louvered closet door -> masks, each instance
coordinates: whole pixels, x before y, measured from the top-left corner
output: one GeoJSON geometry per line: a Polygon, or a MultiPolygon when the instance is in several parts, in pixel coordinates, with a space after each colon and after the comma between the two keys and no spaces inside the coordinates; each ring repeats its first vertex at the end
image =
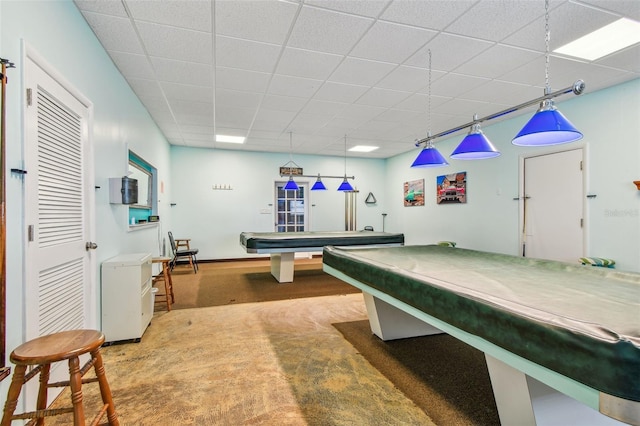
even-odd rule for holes
{"type": "Polygon", "coordinates": [[[89,300],[95,297],[95,279],[92,271],[92,252],[86,250],[86,243],[90,240],[90,221],[93,199],[87,195],[94,190],[86,176],[93,173],[86,169],[88,150],[88,125],[89,109],[33,61],[28,59],[25,71],[26,86],[30,91],[25,108],[26,120],[25,190],[26,284],[26,335],[28,339],[63,330],[86,328],[96,321],[87,317],[93,312],[89,300]]]}

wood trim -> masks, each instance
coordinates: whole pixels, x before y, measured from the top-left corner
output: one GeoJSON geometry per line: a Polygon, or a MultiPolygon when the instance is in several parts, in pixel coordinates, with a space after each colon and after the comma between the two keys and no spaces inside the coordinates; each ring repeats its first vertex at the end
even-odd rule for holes
{"type": "Polygon", "coordinates": [[[5,122],[6,106],[5,108],[7,76],[6,78],[7,63],[10,67],[14,67],[12,63],[4,59],[0,58],[1,66],[1,72],[0,76],[1,84],[1,96],[0,101],[1,105],[0,118],[0,223],[0,381],[9,376],[10,368],[5,367],[6,349],[6,208],[5,204],[6,194],[6,177],[5,172],[6,168],[5,149],[5,122]]]}

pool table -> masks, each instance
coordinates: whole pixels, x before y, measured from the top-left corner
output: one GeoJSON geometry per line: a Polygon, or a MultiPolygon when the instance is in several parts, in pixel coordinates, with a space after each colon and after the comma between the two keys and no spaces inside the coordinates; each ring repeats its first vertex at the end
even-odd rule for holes
{"type": "Polygon", "coordinates": [[[240,243],[247,253],[264,254],[270,254],[271,262],[271,272],[278,282],[292,282],[294,274],[294,257],[296,252],[321,252],[324,246],[330,245],[337,246],[398,246],[404,244],[404,233],[394,233],[367,231],[318,231],[316,232],[241,232],[240,237],[240,243]]]}
{"type": "Polygon", "coordinates": [[[612,421],[592,410],[630,424],[640,425],[640,274],[573,264],[433,245],[364,249],[325,247],[323,254],[323,270],[362,290],[364,296],[372,332],[382,339],[387,340],[445,332],[484,352],[502,424],[536,425],[531,378],[557,391],[560,398],[570,397],[591,408],[594,415],[612,421]]]}

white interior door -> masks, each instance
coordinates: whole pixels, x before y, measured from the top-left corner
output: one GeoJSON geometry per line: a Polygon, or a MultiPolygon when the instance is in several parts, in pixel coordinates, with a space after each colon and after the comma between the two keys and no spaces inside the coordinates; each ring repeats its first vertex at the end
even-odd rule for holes
{"type": "Polygon", "coordinates": [[[25,223],[27,227],[25,248],[26,276],[26,326],[25,335],[27,339],[64,330],[95,326],[92,316],[95,304],[95,262],[92,258],[92,251],[85,246],[93,237],[93,171],[91,167],[88,130],[91,105],[78,94],[41,60],[28,57],[25,66],[25,85],[26,89],[25,116],[26,135],[25,148],[25,223]]]}
{"type": "Polygon", "coordinates": [[[576,263],[584,251],[584,237],[583,216],[585,199],[582,167],[583,149],[576,149],[567,151],[524,158],[524,223],[523,248],[524,256],[529,257],[563,261],[576,263]]]}

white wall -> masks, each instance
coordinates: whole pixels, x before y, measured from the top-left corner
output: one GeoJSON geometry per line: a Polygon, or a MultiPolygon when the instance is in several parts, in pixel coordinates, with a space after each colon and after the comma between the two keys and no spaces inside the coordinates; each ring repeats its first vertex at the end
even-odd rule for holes
{"type": "MultiPolygon", "coordinates": [[[[16,68],[8,70],[6,133],[7,247],[7,332],[6,347],[9,352],[24,341],[23,330],[24,318],[32,313],[25,312],[23,292],[26,265],[23,256],[25,236],[23,183],[21,178],[8,172],[12,168],[23,168],[24,137],[22,119],[23,93],[22,76],[24,72],[22,42],[27,43],[81,93],[94,104],[93,136],[95,169],[95,185],[100,187],[95,193],[96,235],[96,284],[99,285],[99,266],[102,261],[119,253],[146,251],[158,254],[158,229],[154,228],[128,233],[125,207],[109,204],[107,178],[122,176],[126,167],[127,157],[126,146],[135,151],[158,169],[160,179],[166,182],[170,181],[169,146],[165,139],[115,67],[73,3],[69,1],[0,1],[0,56],[15,63],[16,68]]],[[[0,382],[0,404],[4,404],[9,380],[0,382]]],[[[170,210],[160,203],[160,217],[170,220],[170,210]]],[[[99,328],[98,318],[88,318],[89,326],[99,328]]]]}
{"type": "MultiPolygon", "coordinates": [[[[210,259],[255,257],[255,255],[247,255],[239,244],[240,232],[274,232],[274,182],[287,180],[279,176],[279,168],[289,161],[289,154],[280,154],[189,148],[173,146],[171,150],[172,166],[171,172],[172,180],[172,232],[175,238],[191,238],[192,247],[199,248],[199,259],[210,259]],[[212,190],[213,185],[230,185],[234,190],[212,190]],[[264,209],[269,210],[269,214],[259,213],[264,209]]],[[[356,177],[351,183],[359,191],[357,209],[357,230],[369,224],[377,230],[382,230],[382,215],[385,204],[384,188],[385,184],[384,160],[372,160],[347,158],[347,175],[356,177]],[[373,193],[377,201],[376,205],[365,205],[364,201],[369,193],[373,193]]],[[[342,180],[336,179],[323,179],[328,191],[309,191],[310,219],[310,231],[344,230],[345,195],[336,190],[342,180]]],[[[304,169],[304,174],[318,174],[335,176],[344,174],[344,157],[332,157],[295,155],[292,159],[304,169]]],[[[316,180],[312,178],[300,178],[297,182],[308,181],[310,187],[316,180]]]]}
{"type": "MultiPolygon", "coordinates": [[[[394,229],[405,232],[407,244],[427,244],[442,240],[454,240],[462,247],[516,255],[519,250],[519,202],[512,199],[519,196],[520,159],[525,154],[549,152],[551,148],[525,148],[512,145],[511,140],[535,111],[534,107],[531,112],[497,124],[483,127],[483,131],[501,152],[501,156],[493,159],[470,161],[453,160],[448,157],[464,136],[464,131],[434,144],[449,161],[449,166],[438,168],[410,168],[419,150],[388,159],[386,184],[388,219],[394,229]],[[435,181],[437,176],[467,170],[468,202],[463,205],[437,205],[435,201],[435,181]],[[402,200],[403,181],[425,178],[426,205],[422,207],[403,207],[402,200]]],[[[586,173],[587,185],[586,194],[595,194],[596,198],[586,199],[587,255],[614,258],[618,269],[640,272],[640,193],[632,182],[640,179],[640,80],[636,79],[609,89],[561,99],[566,101],[556,103],[559,110],[585,135],[581,141],[553,148],[561,150],[583,145],[587,151],[586,173]]]]}

